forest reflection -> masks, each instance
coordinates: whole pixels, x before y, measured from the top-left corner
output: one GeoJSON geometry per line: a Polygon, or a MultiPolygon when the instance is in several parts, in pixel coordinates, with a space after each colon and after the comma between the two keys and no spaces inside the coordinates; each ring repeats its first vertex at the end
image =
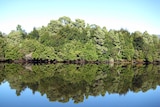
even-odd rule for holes
{"type": "Polygon", "coordinates": [[[150,89],[156,89],[156,87],[160,85],[160,65],[129,65],[131,64],[125,65],[111,65],[103,64],[99,65],[93,64],[80,65],[68,64],[61,64],[27,65],[22,65],[12,63],[14,64],[0,64],[0,84],[6,81],[10,84],[11,89],[15,89],[17,96],[20,96],[22,91],[23,91],[27,88],[29,88],[33,91],[33,95],[36,92],[40,92],[42,96],[46,94],[49,101],[68,102],[71,98],[75,103],[83,102],[83,100],[89,96],[98,96],[100,95],[105,96],[106,92],[110,94],[117,93],[120,95],[126,94],[129,91],[138,92],[140,91],[145,92],[150,89]]]}

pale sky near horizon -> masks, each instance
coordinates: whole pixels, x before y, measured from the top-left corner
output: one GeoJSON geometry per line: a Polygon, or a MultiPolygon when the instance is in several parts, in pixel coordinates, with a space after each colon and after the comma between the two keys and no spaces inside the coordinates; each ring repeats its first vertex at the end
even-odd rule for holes
{"type": "Polygon", "coordinates": [[[15,30],[17,25],[19,24],[23,27],[22,28],[29,32],[34,28],[32,27],[41,27],[42,25],[46,26],[50,21],[51,20],[57,20],[59,17],[66,16],[70,17],[73,21],[77,18],[85,20],[86,23],[100,25],[101,27],[106,26],[107,29],[119,29],[123,28],[128,30],[131,32],[137,31],[137,30],[142,32],[147,31],[151,34],[160,34],[160,0],[0,0],[0,31],[8,34],[11,30],[15,30]]]}

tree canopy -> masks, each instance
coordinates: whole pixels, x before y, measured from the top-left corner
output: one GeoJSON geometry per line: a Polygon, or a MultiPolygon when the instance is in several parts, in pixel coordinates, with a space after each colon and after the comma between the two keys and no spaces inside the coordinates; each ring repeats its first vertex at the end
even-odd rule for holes
{"type": "Polygon", "coordinates": [[[0,60],[7,59],[18,60],[24,58],[26,54],[33,53],[31,57],[34,58],[51,59],[55,59],[60,61],[67,60],[75,60],[80,59],[92,61],[98,60],[101,61],[139,61],[143,62],[144,61],[151,62],[155,61],[160,60],[160,40],[157,35],[150,35],[147,31],[143,32],[136,31],[132,33],[125,29],[115,30],[113,29],[109,30],[105,27],[101,27],[95,24],[86,24],[84,20],[80,19],[75,19],[77,20],[73,21],[68,17],[64,16],[56,20],[51,20],[47,26],[43,26],[38,29],[34,27],[32,31],[27,34],[22,28],[21,25],[17,25],[16,30],[13,30],[7,35],[4,36],[0,31],[0,60]]]}

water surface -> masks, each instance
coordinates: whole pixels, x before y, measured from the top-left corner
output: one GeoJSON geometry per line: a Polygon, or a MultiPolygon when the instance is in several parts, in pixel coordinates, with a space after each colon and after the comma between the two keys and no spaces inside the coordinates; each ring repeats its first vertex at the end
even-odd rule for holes
{"type": "Polygon", "coordinates": [[[62,64],[48,65],[29,65],[7,64],[1,64],[0,67],[0,102],[1,107],[45,107],[86,107],[90,106],[109,107],[121,107],[119,106],[128,107],[159,107],[160,105],[159,101],[160,97],[160,86],[159,88],[160,80],[160,66],[154,65],[93,65],[66,65],[62,64]]]}

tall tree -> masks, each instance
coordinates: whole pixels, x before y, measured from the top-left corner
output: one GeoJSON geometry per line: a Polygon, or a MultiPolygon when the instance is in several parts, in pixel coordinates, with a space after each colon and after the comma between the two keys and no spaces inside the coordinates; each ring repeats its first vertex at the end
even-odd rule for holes
{"type": "Polygon", "coordinates": [[[0,37],[3,37],[3,35],[1,31],[0,32],[0,37]]]}
{"type": "Polygon", "coordinates": [[[21,25],[18,24],[16,28],[16,31],[20,33],[22,38],[24,38],[22,39],[26,38],[27,34],[25,31],[25,30],[22,29],[21,25]]]}
{"type": "Polygon", "coordinates": [[[34,39],[38,40],[39,38],[39,33],[34,26],[33,30],[34,31],[32,31],[28,34],[28,38],[33,39],[34,39]]]}

